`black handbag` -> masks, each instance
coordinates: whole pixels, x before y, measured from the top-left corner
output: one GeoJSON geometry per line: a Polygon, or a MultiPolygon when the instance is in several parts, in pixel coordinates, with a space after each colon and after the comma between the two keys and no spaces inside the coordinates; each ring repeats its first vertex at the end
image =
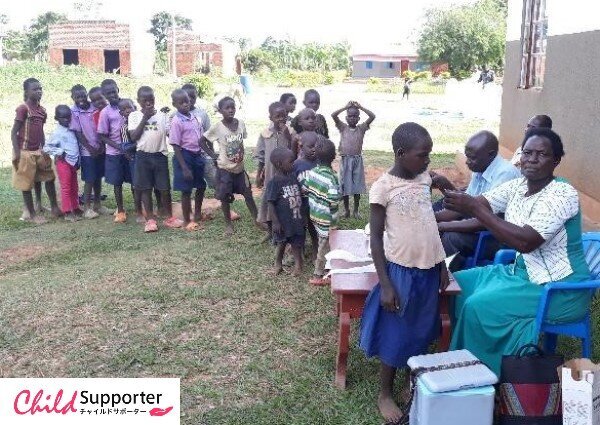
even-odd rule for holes
{"type": "Polygon", "coordinates": [[[562,425],[562,402],[560,382],[557,369],[565,362],[563,356],[554,354],[550,355],[544,353],[537,345],[528,344],[521,347],[515,355],[506,355],[502,358],[499,388],[499,425],[562,425]]]}

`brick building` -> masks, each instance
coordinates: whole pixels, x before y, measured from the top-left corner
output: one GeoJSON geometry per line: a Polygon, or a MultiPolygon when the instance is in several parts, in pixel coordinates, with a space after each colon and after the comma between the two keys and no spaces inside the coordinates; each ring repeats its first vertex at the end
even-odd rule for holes
{"type": "MultiPolygon", "coordinates": [[[[235,58],[238,52],[236,48],[229,43],[223,42],[202,42],[200,36],[188,31],[176,32],[176,65],[177,75],[180,76],[196,72],[206,72],[214,68],[220,68],[224,75],[232,75],[235,71],[235,58]]],[[[169,66],[172,58],[172,36],[169,36],[167,42],[169,66]]]]}
{"type": "Polygon", "coordinates": [[[50,64],[57,66],[66,65],[79,65],[103,72],[115,72],[124,75],[148,75],[152,73],[154,62],[154,45],[150,34],[136,33],[131,30],[129,25],[107,20],[101,21],[71,21],[61,24],[49,26],[49,52],[50,64]]]}

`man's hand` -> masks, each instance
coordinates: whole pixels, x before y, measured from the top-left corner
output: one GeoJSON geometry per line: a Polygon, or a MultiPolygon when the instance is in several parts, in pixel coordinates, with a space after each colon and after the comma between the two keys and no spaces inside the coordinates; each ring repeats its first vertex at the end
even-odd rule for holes
{"type": "Polygon", "coordinates": [[[444,193],[448,190],[456,190],[455,186],[449,181],[449,179],[444,176],[431,171],[430,173],[432,180],[432,187],[438,189],[444,193]]]}
{"type": "Polygon", "coordinates": [[[13,154],[12,163],[15,169],[19,168],[18,167],[19,161],[20,163],[21,151],[19,150],[13,150],[13,154]]]}
{"type": "Polygon", "coordinates": [[[193,175],[190,169],[187,166],[182,169],[183,175],[185,181],[192,181],[193,179],[193,175]]]}

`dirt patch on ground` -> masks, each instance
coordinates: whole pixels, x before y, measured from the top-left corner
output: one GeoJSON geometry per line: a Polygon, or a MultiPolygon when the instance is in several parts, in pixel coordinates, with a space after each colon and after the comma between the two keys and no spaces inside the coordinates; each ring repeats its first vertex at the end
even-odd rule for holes
{"type": "Polygon", "coordinates": [[[9,267],[26,261],[36,257],[46,250],[45,246],[37,245],[27,245],[21,246],[14,247],[0,251],[0,274],[9,267]]]}

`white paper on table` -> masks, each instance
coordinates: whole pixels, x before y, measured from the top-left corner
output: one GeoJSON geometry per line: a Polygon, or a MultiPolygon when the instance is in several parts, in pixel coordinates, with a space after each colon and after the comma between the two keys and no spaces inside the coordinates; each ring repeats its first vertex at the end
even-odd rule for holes
{"type": "Polygon", "coordinates": [[[356,256],[348,251],[340,249],[336,249],[331,251],[325,255],[326,260],[330,260],[335,259],[343,260],[349,262],[372,262],[373,260],[372,258],[367,256],[363,257],[356,256]]]}
{"type": "Polygon", "coordinates": [[[449,268],[451,263],[458,253],[455,253],[445,259],[445,263],[447,268],[449,268]]]}
{"type": "Polygon", "coordinates": [[[369,264],[369,265],[350,268],[344,269],[335,269],[331,270],[327,273],[326,278],[334,274],[356,274],[371,273],[375,273],[376,271],[374,264],[369,264]]]}

